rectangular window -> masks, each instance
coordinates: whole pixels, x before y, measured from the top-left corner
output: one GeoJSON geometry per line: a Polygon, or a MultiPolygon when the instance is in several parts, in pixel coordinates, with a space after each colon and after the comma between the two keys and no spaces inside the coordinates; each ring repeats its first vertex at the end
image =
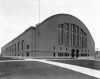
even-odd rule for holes
{"type": "Polygon", "coordinates": [[[69,25],[71,24],[67,23],[66,24],[66,28],[65,32],[66,30],[65,34],[64,38],[65,36],[65,46],[69,46],[69,35],[70,37],[69,33],[70,35],[69,30],[69,25]]]}
{"type": "Polygon", "coordinates": [[[76,31],[78,35],[79,33],[79,26],[76,25],[76,31]]]}
{"type": "Polygon", "coordinates": [[[65,24],[67,25],[66,28],[66,29],[69,33],[69,23],[65,24]]]}
{"type": "Polygon", "coordinates": [[[18,53],[19,51],[19,46],[20,42],[18,40],[18,53]]]}
{"type": "Polygon", "coordinates": [[[15,53],[16,51],[16,43],[15,45],[15,53]]]}
{"type": "Polygon", "coordinates": [[[82,48],[84,48],[84,37],[82,35],[82,48]]]}
{"type": "Polygon", "coordinates": [[[87,48],[87,38],[85,38],[85,40],[84,47],[87,48]]]}
{"type": "Polygon", "coordinates": [[[69,46],[69,32],[66,32],[66,40],[65,45],[68,46],[69,46]]]}
{"type": "Polygon", "coordinates": [[[70,24],[70,32],[74,31],[73,30],[73,24],[70,24]]]}
{"type": "Polygon", "coordinates": [[[29,49],[30,47],[29,43],[28,45],[27,43],[26,48],[29,49]]]}
{"type": "Polygon", "coordinates": [[[74,33],[73,35],[73,47],[75,47],[76,39],[76,35],[74,33]]]}
{"type": "Polygon", "coordinates": [[[75,26],[76,25],[72,24],[72,32],[75,32],[75,26]]]}
{"type": "Polygon", "coordinates": [[[63,24],[60,24],[58,27],[58,44],[62,45],[63,43],[63,31],[64,33],[63,28],[63,24]]]}
{"type": "Polygon", "coordinates": [[[11,52],[11,45],[10,47],[10,54],[11,52]]]}
{"type": "Polygon", "coordinates": [[[70,42],[71,40],[70,44],[72,48],[73,45],[73,33],[71,31],[70,36],[70,42]]]}
{"type": "Polygon", "coordinates": [[[24,40],[22,40],[22,51],[24,48],[24,40]]]}

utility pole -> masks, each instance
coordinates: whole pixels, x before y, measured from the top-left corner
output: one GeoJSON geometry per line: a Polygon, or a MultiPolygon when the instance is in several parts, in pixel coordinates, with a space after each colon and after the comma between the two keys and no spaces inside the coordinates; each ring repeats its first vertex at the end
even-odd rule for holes
{"type": "Polygon", "coordinates": [[[40,0],[38,0],[38,20],[40,24],[40,0]]]}

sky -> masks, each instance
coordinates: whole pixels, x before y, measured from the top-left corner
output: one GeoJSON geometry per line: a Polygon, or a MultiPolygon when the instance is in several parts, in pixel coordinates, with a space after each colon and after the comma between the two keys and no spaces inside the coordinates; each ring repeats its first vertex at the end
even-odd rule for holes
{"type": "Polygon", "coordinates": [[[84,23],[89,30],[94,40],[95,44],[95,46],[96,50],[100,50],[100,36],[99,38],[100,30],[99,32],[100,24],[100,4],[100,0],[40,0],[40,19],[39,16],[39,0],[0,0],[0,48],[13,39],[19,35],[29,27],[31,26],[35,26],[40,22],[41,22],[50,16],[57,14],[63,13],[70,14],[77,17],[78,18],[84,23]]]}

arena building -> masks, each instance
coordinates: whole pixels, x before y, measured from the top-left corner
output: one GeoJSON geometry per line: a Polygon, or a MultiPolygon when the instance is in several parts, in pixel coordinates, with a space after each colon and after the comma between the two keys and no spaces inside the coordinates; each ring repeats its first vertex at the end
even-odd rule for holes
{"type": "Polygon", "coordinates": [[[95,44],[93,39],[90,33],[84,24],[77,18],[71,15],[67,14],[59,14],[52,16],[46,19],[46,20],[39,24],[35,27],[31,27],[29,28],[20,35],[4,46],[3,46],[1,50],[2,52],[2,56],[12,56],[10,57],[18,56],[25,57],[42,58],[70,58],[87,57],[94,57],[95,53],[95,44]]]}

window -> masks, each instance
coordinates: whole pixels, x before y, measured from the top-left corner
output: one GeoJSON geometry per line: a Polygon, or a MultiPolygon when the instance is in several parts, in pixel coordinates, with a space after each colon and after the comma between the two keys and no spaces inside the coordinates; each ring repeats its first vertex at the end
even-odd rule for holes
{"type": "Polygon", "coordinates": [[[79,34],[79,26],[76,25],[77,34],[79,34]]]}
{"type": "Polygon", "coordinates": [[[75,24],[72,24],[72,32],[76,33],[76,29],[77,29],[75,24]]]}
{"type": "Polygon", "coordinates": [[[62,45],[63,43],[63,24],[60,24],[58,27],[58,44],[62,45]]]}
{"type": "Polygon", "coordinates": [[[85,36],[85,40],[84,47],[87,48],[87,38],[85,36]]]}
{"type": "Polygon", "coordinates": [[[66,50],[67,52],[67,47],[66,50]]]}
{"type": "Polygon", "coordinates": [[[53,56],[55,56],[55,53],[53,53],[53,56]]]}
{"type": "Polygon", "coordinates": [[[73,25],[71,24],[69,24],[70,28],[70,32],[72,32],[72,29],[73,25]]]}
{"type": "Polygon", "coordinates": [[[64,56],[69,56],[69,53],[64,53],[64,56]]]}
{"type": "Polygon", "coordinates": [[[63,45],[64,43],[66,47],[67,45],[69,48],[69,46],[77,48],[87,48],[87,41],[88,41],[87,37],[87,33],[83,31],[85,30],[81,28],[77,25],[72,23],[62,23],[64,24],[59,24],[58,27],[58,45],[63,45]]]}
{"type": "Polygon", "coordinates": [[[22,40],[22,51],[24,47],[24,40],[22,40]]]}
{"type": "Polygon", "coordinates": [[[15,45],[15,53],[16,51],[16,43],[15,45]]]}
{"type": "Polygon", "coordinates": [[[18,53],[19,51],[19,46],[20,42],[18,40],[18,53]]]}
{"type": "Polygon", "coordinates": [[[63,56],[63,53],[58,53],[58,56],[61,56],[59,57],[63,56]]]}
{"type": "Polygon", "coordinates": [[[11,45],[10,47],[10,54],[11,52],[11,45]]]}
{"type": "Polygon", "coordinates": [[[26,45],[26,48],[29,49],[31,47],[28,45],[26,45]]]}
{"type": "Polygon", "coordinates": [[[65,37],[64,35],[65,39],[65,46],[68,46],[69,47],[70,35],[69,27],[69,23],[65,23],[67,24],[66,29],[67,32],[65,32],[65,37]]]}
{"type": "Polygon", "coordinates": [[[26,52],[26,56],[29,56],[29,52],[26,52]]]}
{"type": "Polygon", "coordinates": [[[82,53],[81,56],[88,56],[88,54],[86,53],[82,53]]]}
{"type": "Polygon", "coordinates": [[[13,45],[11,46],[12,50],[12,55],[13,53],[13,45]]]}
{"type": "Polygon", "coordinates": [[[66,23],[67,27],[66,25],[66,29],[69,33],[69,23],[66,23]]]}

